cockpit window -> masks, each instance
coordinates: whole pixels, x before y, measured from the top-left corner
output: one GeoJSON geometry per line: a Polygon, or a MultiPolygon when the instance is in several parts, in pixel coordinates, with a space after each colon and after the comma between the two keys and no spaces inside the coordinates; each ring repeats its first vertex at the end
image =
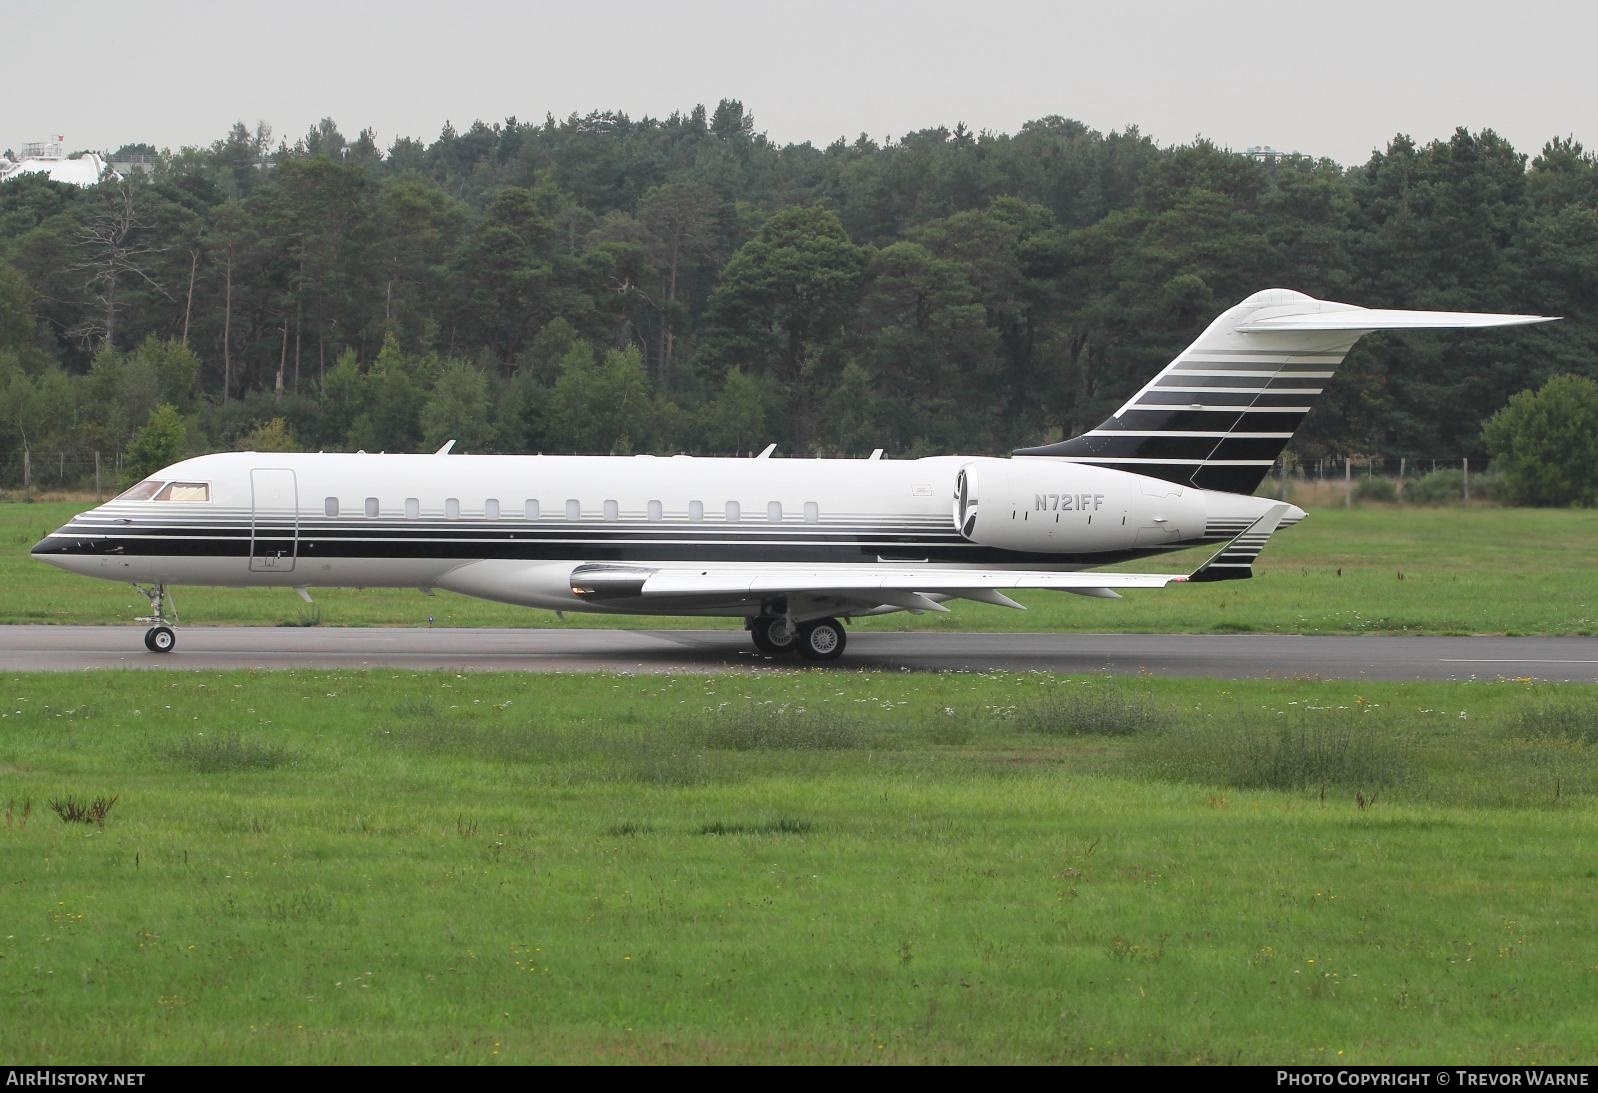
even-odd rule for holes
{"type": "Polygon", "coordinates": [[[158,501],[187,502],[206,502],[210,501],[208,483],[184,482],[170,482],[153,498],[158,501]]]}
{"type": "Polygon", "coordinates": [[[162,487],[162,482],[158,480],[146,480],[140,482],[114,499],[120,501],[140,501],[150,499],[162,487]]]}

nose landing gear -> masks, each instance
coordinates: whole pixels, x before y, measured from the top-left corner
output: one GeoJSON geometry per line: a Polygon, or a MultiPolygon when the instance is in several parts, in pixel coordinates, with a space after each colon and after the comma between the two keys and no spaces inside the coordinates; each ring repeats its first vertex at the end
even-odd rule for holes
{"type": "Polygon", "coordinates": [[[149,600],[151,614],[135,620],[152,624],[144,636],[144,643],[149,652],[165,654],[172,651],[176,644],[175,630],[168,623],[164,609],[167,605],[172,608],[172,621],[177,621],[177,613],[174,600],[161,583],[148,587],[137,585],[133,586],[149,600]]]}

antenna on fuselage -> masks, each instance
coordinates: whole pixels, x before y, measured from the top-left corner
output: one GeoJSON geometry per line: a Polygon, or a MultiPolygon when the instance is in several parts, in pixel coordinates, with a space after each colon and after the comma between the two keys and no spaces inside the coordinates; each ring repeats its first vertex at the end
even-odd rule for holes
{"type": "Polygon", "coordinates": [[[438,455],[444,455],[449,454],[456,442],[455,439],[450,439],[433,454],[438,455]]]}
{"type": "Polygon", "coordinates": [[[759,453],[754,457],[758,459],[765,459],[770,457],[777,447],[776,443],[770,443],[759,453]]]}

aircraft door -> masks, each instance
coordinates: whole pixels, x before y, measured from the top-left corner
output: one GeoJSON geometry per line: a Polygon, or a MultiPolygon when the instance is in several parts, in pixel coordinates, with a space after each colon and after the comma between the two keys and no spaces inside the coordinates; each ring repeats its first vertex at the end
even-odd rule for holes
{"type": "Polygon", "coordinates": [[[296,479],[293,471],[285,469],[253,469],[251,473],[253,506],[249,569],[258,572],[293,572],[297,555],[298,512],[296,479]]]}

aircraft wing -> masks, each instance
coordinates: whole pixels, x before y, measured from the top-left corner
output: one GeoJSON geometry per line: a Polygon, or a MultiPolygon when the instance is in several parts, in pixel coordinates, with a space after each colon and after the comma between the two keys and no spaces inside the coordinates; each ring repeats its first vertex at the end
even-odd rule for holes
{"type": "Polygon", "coordinates": [[[1252,564],[1288,510],[1287,504],[1275,505],[1190,575],[1083,571],[1072,572],[964,569],[938,566],[817,567],[791,565],[704,567],[660,569],[604,564],[579,566],[571,575],[572,592],[599,600],[623,597],[758,600],[784,595],[873,606],[886,605],[911,610],[947,611],[937,599],[962,598],[1016,608],[1023,607],[1003,592],[1018,589],[1050,589],[1103,598],[1117,598],[1117,589],[1163,587],[1171,583],[1240,579],[1252,576],[1252,564]]]}
{"type": "Polygon", "coordinates": [[[1016,608],[1023,607],[1002,592],[1017,589],[1051,589],[1093,596],[1113,596],[1116,588],[1155,588],[1188,579],[1180,574],[963,570],[945,567],[865,568],[816,568],[773,566],[765,568],[709,569],[657,571],[645,579],[640,593],[645,596],[732,596],[756,599],[777,595],[801,595],[875,605],[888,604],[914,610],[947,611],[930,596],[971,599],[1016,608]]]}

